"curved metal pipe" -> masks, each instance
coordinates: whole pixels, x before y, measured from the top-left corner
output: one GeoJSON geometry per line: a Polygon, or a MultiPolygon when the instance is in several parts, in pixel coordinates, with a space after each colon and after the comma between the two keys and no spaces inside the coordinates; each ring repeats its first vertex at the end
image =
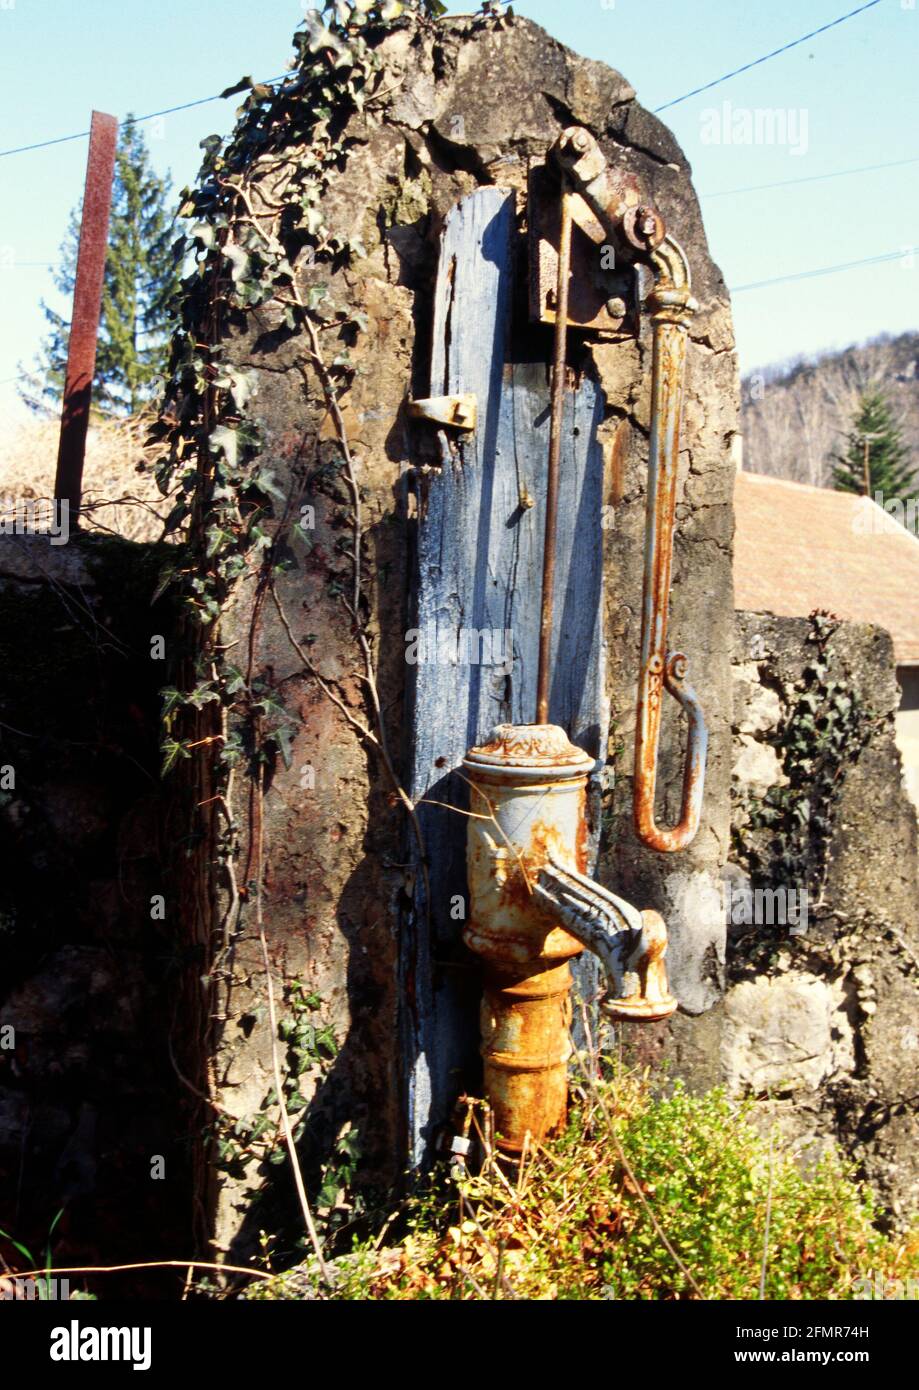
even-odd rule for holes
{"type": "Polygon", "coordinates": [[[688,322],[698,306],[691,294],[689,264],[679,244],[669,235],[649,258],[657,280],[648,300],[653,326],[652,397],[644,561],[641,648],[636,730],[634,798],[635,830],[643,843],[660,852],[680,851],[693,840],[700,822],[708,734],[700,704],[686,677],[687,660],[684,654],[667,652],[667,626],[671,583],[680,433],[688,322]],[[689,725],[680,820],[672,829],[658,827],[654,816],[663,693],[664,686],[688,715],[689,725]]]}

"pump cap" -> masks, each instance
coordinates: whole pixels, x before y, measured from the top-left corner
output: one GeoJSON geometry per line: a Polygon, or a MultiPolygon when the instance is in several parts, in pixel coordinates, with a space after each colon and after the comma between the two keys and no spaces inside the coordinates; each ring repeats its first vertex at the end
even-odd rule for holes
{"type": "Polygon", "coordinates": [[[515,725],[502,723],[493,729],[486,742],[468,751],[464,761],[468,763],[521,767],[569,767],[587,770],[594,767],[596,761],[581,749],[572,744],[564,730],[559,726],[548,724],[515,725]]]}

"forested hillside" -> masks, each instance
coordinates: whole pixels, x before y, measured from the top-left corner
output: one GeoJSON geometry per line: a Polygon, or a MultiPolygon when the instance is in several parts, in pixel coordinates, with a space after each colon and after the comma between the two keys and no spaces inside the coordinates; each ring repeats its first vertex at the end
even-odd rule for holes
{"type": "Polygon", "coordinates": [[[743,379],[742,387],[743,466],[747,471],[778,476],[815,485],[832,486],[832,455],[845,448],[845,434],[850,431],[861,393],[878,386],[888,398],[903,429],[903,437],[919,471],[919,331],[896,336],[884,335],[865,344],[811,358],[798,358],[758,369],[743,379]]]}

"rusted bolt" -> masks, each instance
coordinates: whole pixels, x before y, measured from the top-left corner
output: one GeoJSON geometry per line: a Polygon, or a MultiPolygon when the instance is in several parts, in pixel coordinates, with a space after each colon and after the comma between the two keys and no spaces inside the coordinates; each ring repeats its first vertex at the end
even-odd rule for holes
{"type": "Polygon", "coordinates": [[[519,491],[519,504],[522,510],[527,510],[535,507],[535,500],[525,484],[521,484],[519,491]]]}
{"type": "Polygon", "coordinates": [[[628,208],[623,219],[623,231],[630,244],[640,250],[649,250],[659,245],[665,234],[665,228],[662,220],[653,207],[642,205],[636,208],[628,208]]]}
{"type": "Polygon", "coordinates": [[[610,316],[617,319],[622,319],[628,310],[625,301],[620,297],[612,297],[607,303],[606,307],[610,316]]]}
{"type": "Polygon", "coordinates": [[[649,238],[653,236],[656,230],[657,220],[653,210],[646,208],[639,208],[639,228],[643,235],[649,238]]]}
{"type": "Polygon", "coordinates": [[[586,153],[590,147],[591,141],[589,133],[583,129],[577,129],[572,134],[570,142],[573,148],[581,154],[586,153]]]}

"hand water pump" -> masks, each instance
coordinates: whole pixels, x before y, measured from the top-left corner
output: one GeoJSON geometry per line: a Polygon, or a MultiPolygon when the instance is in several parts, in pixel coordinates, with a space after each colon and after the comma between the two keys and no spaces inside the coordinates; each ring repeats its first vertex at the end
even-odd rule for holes
{"type": "MultiPolygon", "coordinates": [[[[573,228],[580,227],[596,250],[611,247],[633,272],[644,266],[654,279],[647,301],[653,330],[652,393],[634,787],[634,821],[640,842],[663,854],[688,846],[699,826],[707,746],[705,718],[687,676],[687,657],[667,649],[667,634],[687,325],[695,309],[686,257],[654,208],[642,202],[633,177],[612,171],[592,134],[578,126],[564,131],[550,151],[539,182],[530,189],[531,276],[536,314],[555,325],[536,712],[533,725],[499,725],[485,743],[468,751],[462,766],[472,789],[467,849],[471,912],[463,938],[486,962],[481,1034],[486,1094],[493,1108],[499,1145],[507,1152],[519,1152],[527,1134],[537,1140],[559,1128],[566,1112],[571,1009],[569,960],[586,948],[599,958],[609,983],[602,1009],[613,1020],[660,1020],[676,1010],[666,973],[667,930],[658,912],[639,910],[588,876],[587,782],[595,761],[569,741],[564,729],[549,722],[559,476],[569,327],[585,327],[597,310],[582,279],[572,273],[573,228]],[[687,715],[688,731],[680,822],[664,829],[655,821],[655,793],[663,693],[666,688],[687,715]],[[540,227],[550,225],[557,245],[557,276],[551,285],[540,227]]],[[[612,299],[602,307],[606,323],[620,324],[629,310],[624,300],[612,299]]]]}

